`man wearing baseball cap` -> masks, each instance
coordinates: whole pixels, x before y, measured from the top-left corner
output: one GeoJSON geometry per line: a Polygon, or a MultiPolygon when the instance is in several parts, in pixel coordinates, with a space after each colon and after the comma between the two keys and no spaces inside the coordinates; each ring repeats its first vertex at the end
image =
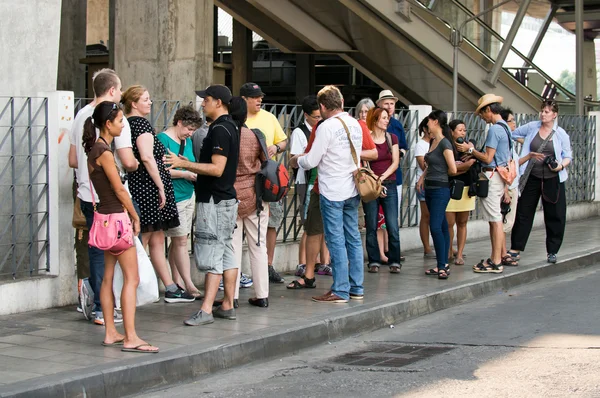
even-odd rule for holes
{"type": "MultiPolygon", "coordinates": [[[[286,148],[287,142],[287,137],[276,117],[271,113],[261,108],[262,102],[264,95],[259,85],[253,82],[249,82],[242,85],[240,89],[240,96],[246,100],[248,110],[246,126],[251,129],[260,129],[266,138],[266,143],[269,156],[272,157],[283,152],[286,148]]],[[[269,220],[266,240],[268,259],[269,280],[274,283],[284,283],[284,278],[280,276],[273,266],[273,262],[277,233],[277,229],[280,225],[283,219],[283,202],[274,202],[269,204],[269,220]]]]}
{"type": "Polygon", "coordinates": [[[170,164],[169,169],[182,168],[197,173],[196,188],[196,215],[194,253],[198,269],[206,273],[205,280],[205,297],[201,308],[183,323],[189,326],[207,325],[214,322],[214,317],[232,320],[237,319],[233,304],[238,268],[234,255],[232,241],[237,219],[238,203],[234,186],[239,156],[239,125],[229,114],[229,104],[233,96],[229,89],[222,85],[212,85],[202,91],[197,92],[198,96],[204,99],[202,105],[204,116],[215,121],[210,126],[198,159],[198,163],[188,161],[171,152],[165,156],[165,163],[170,164]],[[222,304],[213,310],[213,304],[217,294],[221,278],[223,278],[225,294],[222,304]]]}
{"type": "MultiPolygon", "coordinates": [[[[405,155],[408,148],[405,131],[401,122],[394,117],[396,103],[399,99],[395,96],[394,96],[391,90],[386,89],[380,92],[376,105],[381,108],[387,111],[389,116],[389,122],[387,132],[395,135],[398,139],[400,155],[400,160],[405,155]]],[[[401,215],[402,197],[402,186],[403,182],[402,177],[402,168],[399,166],[396,171],[396,179],[399,209],[398,214],[401,215]]],[[[400,256],[400,261],[404,261],[404,256],[400,256]]]]}
{"type": "Polygon", "coordinates": [[[484,220],[489,222],[492,251],[490,258],[477,264],[473,268],[474,272],[481,273],[499,273],[503,272],[501,252],[505,246],[505,236],[503,228],[501,209],[501,201],[504,194],[505,184],[496,170],[497,166],[506,166],[511,158],[510,129],[501,116],[503,98],[494,94],[486,94],[479,99],[475,112],[487,123],[494,124],[489,128],[483,152],[477,151],[472,142],[457,144],[458,152],[468,153],[481,163],[482,170],[489,182],[488,196],[479,200],[484,220]]]}

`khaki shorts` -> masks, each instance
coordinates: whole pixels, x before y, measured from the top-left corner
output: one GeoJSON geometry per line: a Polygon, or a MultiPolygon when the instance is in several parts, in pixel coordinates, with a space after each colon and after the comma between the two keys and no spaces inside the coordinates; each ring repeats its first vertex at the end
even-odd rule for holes
{"type": "Polygon", "coordinates": [[[194,195],[189,199],[185,200],[176,203],[179,216],[180,225],[177,227],[168,230],[164,232],[166,237],[184,237],[190,234],[194,214],[195,206],[195,197],[194,195]]]}
{"type": "Polygon", "coordinates": [[[324,233],[324,229],[320,207],[320,199],[319,195],[311,191],[310,196],[307,215],[304,225],[305,233],[309,236],[319,235],[324,233]]]}
{"type": "Polygon", "coordinates": [[[511,202],[510,204],[511,210],[506,216],[506,223],[503,224],[503,229],[505,233],[511,233],[515,220],[516,213],[517,209],[518,199],[518,188],[515,188],[508,191],[511,198],[511,202]]]}
{"type": "Polygon", "coordinates": [[[211,197],[210,203],[197,203],[197,209],[194,237],[194,252],[197,268],[201,271],[214,274],[221,274],[225,271],[238,268],[235,258],[232,244],[233,240],[233,232],[236,227],[238,202],[237,199],[222,200],[216,205],[211,197]]]}
{"type": "Polygon", "coordinates": [[[484,172],[489,181],[489,185],[488,196],[485,198],[480,198],[479,203],[483,221],[490,222],[502,222],[503,217],[501,213],[501,202],[504,191],[505,182],[501,179],[500,174],[495,171],[493,172],[484,172]]]}
{"type": "Polygon", "coordinates": [[[282,201],[286,199],[284,198],[279,202],[273,202],[269,203],[269,217],[268,228],[279,228],[282,222],[284,214],[283,207],[283,203],[282,201]]]}

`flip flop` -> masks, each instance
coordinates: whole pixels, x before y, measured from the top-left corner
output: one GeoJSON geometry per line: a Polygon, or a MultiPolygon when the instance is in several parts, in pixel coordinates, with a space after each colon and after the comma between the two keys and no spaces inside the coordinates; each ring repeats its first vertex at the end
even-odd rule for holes
{"type": "Polygon", "coordinates": [[[102,342],[102,346],[106,347],[110,347],[121,346],[124,344],[124,339],[121,339],[109,344],[109,343],[102,342]]]}
{"type": "Polygon", "coordinates": [[[465,264],[464,259],[460,258],[456,258],[454,262],[455,265],[463,265],[465,264]]]}
{"type": "Polygon", "coordinates": [[[152,345],[147,343],[134,347],[132,348],[122,348],[121,351],[125,352],[144,353],[150,353],[154,354],[159,352],[159,350],[153,351],[140,349],[143,347],[152,347],[152,345]]]}

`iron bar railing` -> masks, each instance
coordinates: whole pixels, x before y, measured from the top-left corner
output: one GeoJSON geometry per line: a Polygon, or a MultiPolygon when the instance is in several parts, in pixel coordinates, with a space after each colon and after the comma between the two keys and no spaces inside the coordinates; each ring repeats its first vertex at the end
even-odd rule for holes
{"type": "Polygon", "coordinates": [[[49,271],[48,249],[49,225],[48,219],[49,203],[48,185],[49,177],[48,157],[49,153],[48,118],[48,98],[14,97],[0,97],[0,203],[4,204],[0,208],[0,274],[0,278],[38,275],[40,271],[49,271]]]}

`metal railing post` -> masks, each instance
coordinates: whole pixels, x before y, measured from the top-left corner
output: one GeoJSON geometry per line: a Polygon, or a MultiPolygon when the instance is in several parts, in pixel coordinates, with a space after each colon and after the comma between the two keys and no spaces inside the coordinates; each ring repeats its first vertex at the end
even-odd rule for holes
{"type": "Polygon", "coordinates": [[[522,0],[512,25],[492,68],[484,82],[488,83],[490,86],[495,87],[499,74],[502,69],[506,57],[511,49],[513,41],[516,36],[531,0],[522,0]]]}

